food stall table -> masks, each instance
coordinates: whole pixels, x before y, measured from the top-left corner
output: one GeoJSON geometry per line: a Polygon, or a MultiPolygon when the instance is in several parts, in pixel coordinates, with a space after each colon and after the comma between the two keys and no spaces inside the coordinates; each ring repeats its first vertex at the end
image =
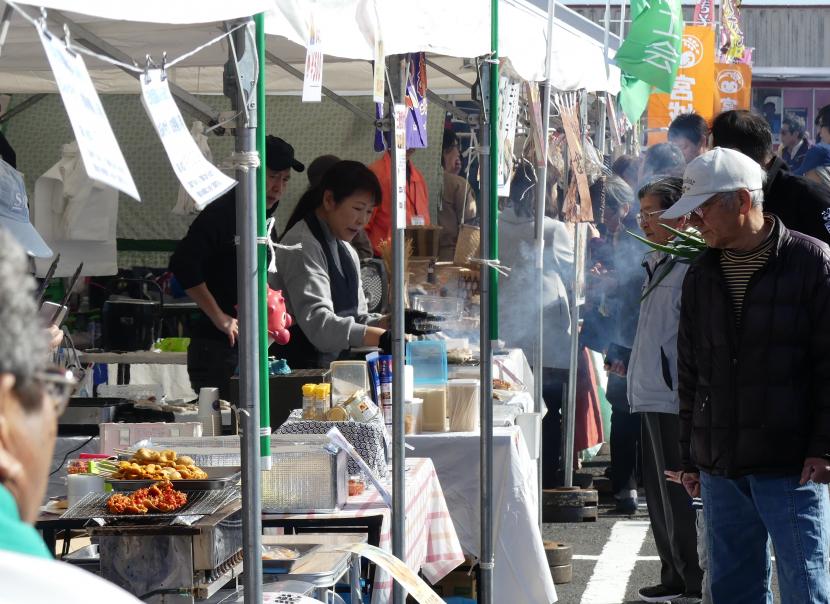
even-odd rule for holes
{"type": "MultiPolygon", "coordinates": [[[[405,562],[415,572],[420,571],[433,584],[441,579],[463,562],[464,556],[452,522],[438,477],[432,460],[423,458],[408,458],[406,462],[406,514],[405,533],[406,551],[405,562]]],[[[343,526],[356,527],[355,520],[381,517],[381,525],[378,545],[382,549],[391,553],[391,511],[383,501],[376,489],[369,489],[360,495],[349,498],[343,509],[336,513],[314,514],[263,514],[263,527],[290,526],[302,521],[306,526],[328,527],[341,522],[343,526]]],[[[383,569],[377,569],[373,585],[372,604],[385,604],[391,601],[393,580],[383,569]]]]}
{"type": "Polygon", "coordinates": [[[114,378],[110,377],[109,384],[127,385],[133,382],[138,384],[161,383],[169,399],[179,399],[192,400],[196,396],[191,389],[187,369],[187,352],[168,352],[136,351],[119,353],[115,352],[79,352],[79,359],[82,364],[104,364],[115,367],[114,378]]]}
{"type": "MultiPolygon", "coordinates": [[[[494,488],[493,492],[495,549],[494,602],[531,602],[538,604],[554,602],[556,598],[542,539],[537,522],[538,496],[536,463],[529,456],[520,427],[494,428],[493,444],[494,458],[494,488]]],[[[477,557],[480,553],[480,454],[480,436],[478,432],[464,433],[429,433],[406,436],[406,442],[414,447],[413,455],[431,458],[441,483],[454,526],[465,552],[477,557]]]]}
{"type": "Polygon", "coordinates": [[[288,573],[279,575],[280,581],[299,581],[315,585],[314,597],[327,602],[326,593],[327,589],[332,588],[346,573],[350,574],[351,602],[360,602],[362,597],[360,583],[360,555],[342,551],[333,551],[334,547],[366,542],[366,535],[357,533],[314,533],[298,535],[265,535],[262,539],[263,545],[279,545],[289,547],[299,545],[321,545],[320,551],[311,551],[304,555],[291,569],[288,573]]]}

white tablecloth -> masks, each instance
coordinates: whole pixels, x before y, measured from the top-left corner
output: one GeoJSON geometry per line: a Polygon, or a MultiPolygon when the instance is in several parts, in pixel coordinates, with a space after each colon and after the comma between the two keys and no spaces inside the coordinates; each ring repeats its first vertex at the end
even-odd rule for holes
{"type": "MultiPolygon", "coordinates": [[[[538,497],[536,465],[530,458],[519,427],[494,428],[494,490],[493,495],[495,548],[494,601],[502,603],[529,604],[549,604],[557,600],[537,521],[538,497]]],[[[479,449],[480,437],[478,433],[415,434],[406,437],[406,441],[415,448],[408,455],[431,458],[436,469],[453,523],[464,551],[476,557],[480,556],[480,524],[479,517],[480,462],[479,449]]]]}

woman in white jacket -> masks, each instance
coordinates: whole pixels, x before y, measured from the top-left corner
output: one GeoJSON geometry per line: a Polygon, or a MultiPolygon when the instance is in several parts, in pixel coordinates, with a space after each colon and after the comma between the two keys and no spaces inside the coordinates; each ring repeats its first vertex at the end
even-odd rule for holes
{"type": "MultiPolygon", "coordinates": [[[[569,300],[566,285],[569,276],[573,274],[573,238],[567,226],[562,222],[546,216],[544,220],[543,285],[543,319],[544,323],[543,344],[543,396],[549,411],[543,421],[543,486],[547,488],[558,486],[558,477],[561,437],[560,410],[563,386],[566,382],[569,362],[570,324],[569,300]]],[[[509,276],[499,278],[499,315],[500,335],[508,346],[521,348],[531,363],[533,356],[533,343],[537,327],[533,320],[537,303],[535,295],[538,274],[534,263],[536,186],[532,168],[525,164],[518,168],[512,183],[509,201],[499,217],[499,258],[501,263],[511,269],[509,276]]]]}
{"type": "MultiPolygon", "coordinates": [[[[645,602],[659,602],[682,596],[699,601],[703,575],[698,561],[695,512],[685,491],[678,485],[668,483],[664,471],[680,468],[677,375],[677,340],[682,286],[688,266],[675,257],[661,251],[653,251],[646,255],[643,265],[646,273],[637,330],[627,371],[629,400],[632,412],[641,413],[643,425],[642,447],[643,463],[643,479],[651,525],[661,563],[661,584],[640,588],[640,597],[645,602]]],[[[662,220],[660,215],[679,199],[682,193],[682,179],[674,177],[665,177],[650,182],[639,190],[641,210],[637,218],[647,239],[655,244],[666,245],[674,236],[663,224],[679,230],[685,226],[685,217],[673,220],[662,220]]]]}

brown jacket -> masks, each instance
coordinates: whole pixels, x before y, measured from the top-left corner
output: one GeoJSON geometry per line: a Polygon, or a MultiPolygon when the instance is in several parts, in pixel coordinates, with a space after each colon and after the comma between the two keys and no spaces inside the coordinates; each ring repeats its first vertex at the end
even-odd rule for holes
{"type": "Polygon", "coordinates": [[[438,215],[438,224],[442,227],[439,244],[439,261],[452,261],[454,256],[461,223],[470,220],[476,216],[477,211],[475,198],[471,187],[464,177],[444,171],[441,205],[438,215]],[[462,221],[462,215],[466,201],[466,212],[462,221]]]}

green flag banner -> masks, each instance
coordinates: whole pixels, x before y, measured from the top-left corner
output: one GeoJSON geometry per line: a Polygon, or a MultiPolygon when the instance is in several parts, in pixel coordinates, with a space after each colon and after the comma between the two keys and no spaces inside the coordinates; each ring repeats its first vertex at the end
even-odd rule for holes
{"type": "Polygon", "coordinates": [[[680,0],[645,0],[639,3],[643,9],[633,20],[628,35],[616,54],[615,61],[625,75],[638,79],[664,92],[671,92],[680,62],[682,45],[683,21],[680,0]]]}
{"type": "Polygon", "coordinates": [[[621,80],[620,104],[625,115],[632,124],[638,121],[647,107],[649,98],[651,91],[651,85],[635,78],[623,74],[621,80]]]}

